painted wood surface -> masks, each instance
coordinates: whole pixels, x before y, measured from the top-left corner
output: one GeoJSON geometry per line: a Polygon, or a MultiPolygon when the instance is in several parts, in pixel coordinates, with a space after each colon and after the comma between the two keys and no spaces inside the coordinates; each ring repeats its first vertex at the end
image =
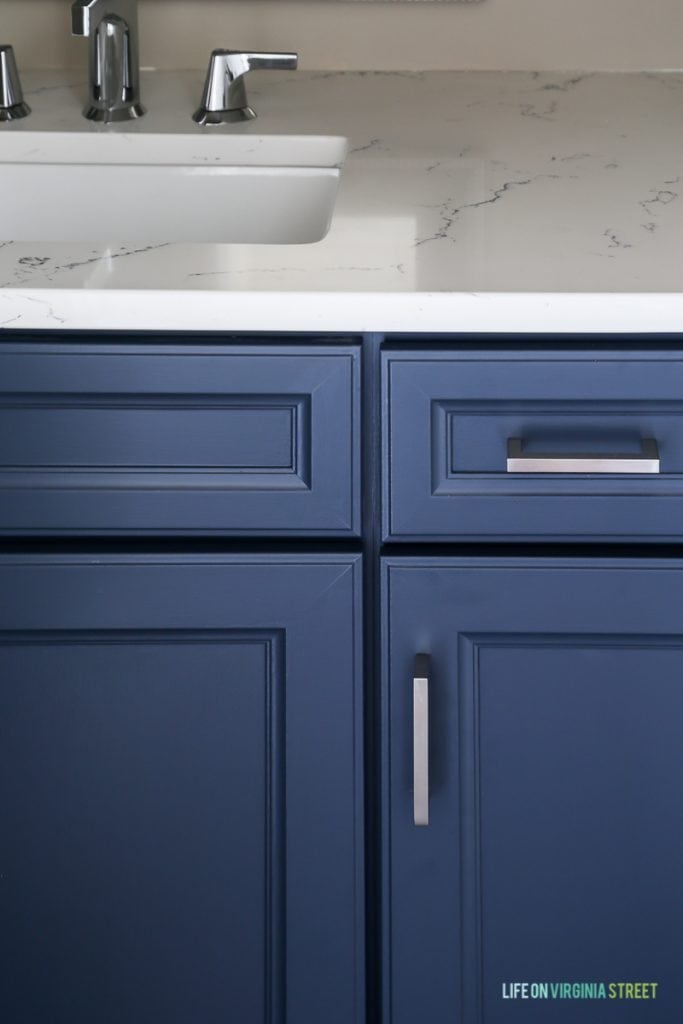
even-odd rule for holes
{"type": "Polygon", "coordinates": [[[360,353],[356,346],[214,345],[186,339],[184,344],[29,343],[0,345],[0,532],[13,535],[79,534],[261,536],[354,536],[360,531],[360,353]]]}
{"type": "Polygon", "coordinates": [[[385,540],[591,542],[658,541],[679,539],[683,515],[683,357],[680,351],[547,347],[507,351],[494,349],[385,350],[383,354],[384,475],[383,498],[383,533],[385,540]],[[517,437],[529,453],[550,452],[561,456],[578,451],[598,457],[615,453],[637,453],[644,438],[656,440],[661,458],[661,474],[511,474],[506,471],[507,439],[517,437]]]}
{"type": "Polygon", "coordinates": [[[341,1024],[363,1020],[364,969],[361,723],[360,557],[356,556],[6,556],[0,560],[0,815],[0,1017],[13,1024],[184,1023],[341,1024]]]}
{"type": "Polygon", "coordinates": [[[683,1002],[683,977],[680,970],[683,834],[680,788],[683,766],[680,724],[683,719],[683,564],[682,560],[501,558],[386,558],[383,562],[383,647],[384,1019],[387,1023],[548,1024],[670,1023],[683,1002]],[[412,676],[417,653],[429,654],[430,778],[429,826],[413,824],[412,676]],[[607,998],[521,998],[515,984],[605,983],[607,998]],[[649,998],[611,998],[609,984],[648,984],[649,998]]]}

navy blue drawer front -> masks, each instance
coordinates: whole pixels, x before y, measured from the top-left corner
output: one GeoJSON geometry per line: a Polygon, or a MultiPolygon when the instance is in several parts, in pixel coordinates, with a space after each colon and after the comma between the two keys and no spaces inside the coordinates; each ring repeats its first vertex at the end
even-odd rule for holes
{"type": "Polygon", "coordinates": [[[353,346],[297,346],[287,347],[42,345],[28,344],[0,348],[0,531],[9,534],[73,533],[108,534],[140,533],[299,536],[345,536],[359,533],[359,350],[353,346]]]}
{"type": "Polygon", "coordinates": [[[385,539],[395,541],[432,540],[634,541],[675,540],[683,536],[683,353],[676,351],[406,351],[388,350],[383,353],[384,460],[383,531],[385,539]],[[659,473],[652,464],[638,463],[638,471],[567,471],[567,457],[578,452],[615,469],[615,457],[638,457],[643,450],[659,455],[659,473]],[[515,441],[524,456],[552,455],[557,470],[541,473],[538,460],[516,473],[507,462],[515,441]]]}

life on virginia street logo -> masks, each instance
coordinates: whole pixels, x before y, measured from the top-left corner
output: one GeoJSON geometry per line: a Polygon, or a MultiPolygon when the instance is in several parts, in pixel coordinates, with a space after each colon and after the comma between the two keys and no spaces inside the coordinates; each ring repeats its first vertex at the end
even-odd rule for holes
{"type": "Polygon", "coordinates": [[[518,982],[502,982],[502,999],[510,1000],[656,1000],[659,983],[651,981],[625,982],[596,981],[592,982],[518,982]]]}

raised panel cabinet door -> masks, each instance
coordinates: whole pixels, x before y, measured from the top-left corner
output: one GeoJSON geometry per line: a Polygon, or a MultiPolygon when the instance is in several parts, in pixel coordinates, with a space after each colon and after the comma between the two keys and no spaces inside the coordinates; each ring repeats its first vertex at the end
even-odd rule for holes
{"type": "Polygon", "coordinates": [[[0,561],[0,1017],[9,1024],[358,1024],[363,1020],[363,886],[359,595],[360,559],[356,556],[5,556],[0,561]]]}
{"type": "Polygon", "coordinates": [[[535,1024],[667,1024],[679,1018],[683,997],[683,560],[552,558],[396,558],[383,562],[383,939],[385,1024],[535,1024]]]}

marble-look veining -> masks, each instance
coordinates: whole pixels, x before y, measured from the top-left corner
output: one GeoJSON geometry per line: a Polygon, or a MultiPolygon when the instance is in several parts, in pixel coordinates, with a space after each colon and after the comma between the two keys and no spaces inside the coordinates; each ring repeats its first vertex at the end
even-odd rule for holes
{"type": "MultiPolygon", "coordinates": [[[[675,73],[607,74],[467,72],[391,73],[296,72],[255,77],[250,91],[260,117],[252,124],[224,129],[248,134],[312,132],[347,135],[350,145],[330,233],[321,243],[296,246],[201,245],[93,246],[0,242],[0,328],[398,331],[678,331],[683,324],[683,77],[675,73]]],[[[34,113],[28,120],[0,127],[0,154],[3,132],[44,131],[104,132],[80,117],[84,84],[53,71],[24,74],[25,93],[34,113]]],[[[197,132],[190,119],[201,89],[202,72],[146,73],[143,83],[148,116],[124,130],[135,132],[197,132]]],[[[83,196],[83,215],[95,218],[103,196],[83,196]]]]}

